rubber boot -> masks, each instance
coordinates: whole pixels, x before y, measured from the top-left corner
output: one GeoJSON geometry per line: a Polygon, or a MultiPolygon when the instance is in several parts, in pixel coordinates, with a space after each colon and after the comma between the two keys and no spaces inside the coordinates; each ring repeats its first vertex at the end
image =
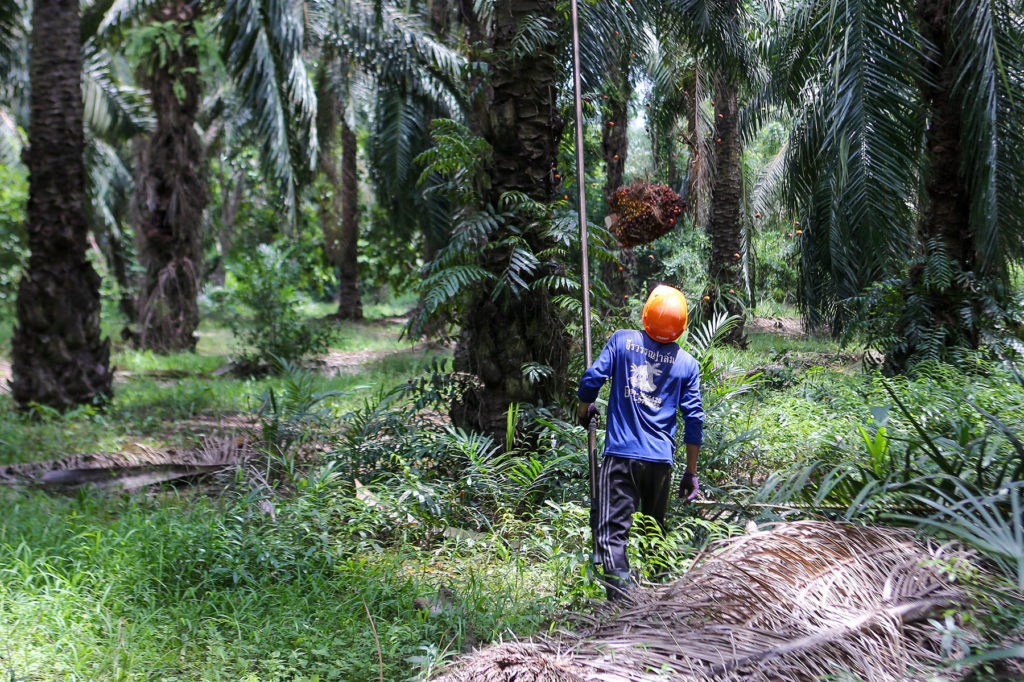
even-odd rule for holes
{"type": "Polygon", "coordinates": [[[627,599],[632,588],[632,580],[630,571],[610,571],[603,574],[603,581],[606,592],[606,596],[609,601],[616,602],[623,601],[627,599]]]}

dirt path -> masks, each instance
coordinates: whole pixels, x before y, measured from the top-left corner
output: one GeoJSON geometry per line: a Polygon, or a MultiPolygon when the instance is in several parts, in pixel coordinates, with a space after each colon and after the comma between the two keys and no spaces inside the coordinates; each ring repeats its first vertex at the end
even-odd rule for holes
{"type": "Polygon", "coordinates": [[[802,318],[778,317],[759,317],[751,320],[744,326],[747,332],[777,334],[789,337],[805,337],[806,333],[803,326],[802,318]]]}
{"type": "Polygon", "coordinates": [[[354,373],[371,363],[387,357],[420,352],[427,350],[441,349],[439,345],[429,342],[416,345],[410,348],[375,350],[347,351],[332,351],[313,362],[315,369],[328,374],[349,374],[354,373]]]}

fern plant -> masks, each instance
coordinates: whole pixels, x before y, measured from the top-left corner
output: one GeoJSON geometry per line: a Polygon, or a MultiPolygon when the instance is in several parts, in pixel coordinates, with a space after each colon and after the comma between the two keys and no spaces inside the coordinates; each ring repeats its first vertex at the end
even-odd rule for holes
{"type": "Polygon", "coordinates": [[[926,363],[960,362],[970,354],[965,349],[976,348],[983,342],[1019,353],[1022,318],[1020,312],[1007,303],[1006,284],[998,280],[977,278],[973,272],[963,270],[949,256],[941,240],[933,239],[928,242],[924,254],[909,261],[901,276],[882,280],[872,285],[864,295],[849,300],[860,322],[847,330],[847,339],[858,333],[864,333],[869,346],[885,352],[885,370],[891,373],[914,369],[926,363]]]}
{"type": "MultiPolygon", "coordinates": [[[[579,318],[581,311],[579,300],[580,281],[576,264],[579,259],[578,215],[561,204],[547,205],[518,192],[504,192],[495,204],[484,201],[490,185],[487,173],[492,153],[486,141],[471,134],[467,127],[453,120],[439,119],[430,125],[434,146],[415,160],[424,167],[419,180],[429,193],[441,195],[458,208],[453,214],[447,243],[425,267],[418,291],[421,304],[410,321],[409,331],[417,336],[433,321],[459,325],[468,298],[483,289],[495,300],[515,298],[531,290],[548,290],[569,321],[579,318]]],[[[604,227],[589,225],[591,256],[600,263],[615,260],[611,239],[604,227]]],[[[537,379],[551,370],[535,362],[523,367],[524,377],[537,379]]],[[[607,289],[596,276],[592,279],[593,291],[597,296],[607,295],[607,289]]]]}

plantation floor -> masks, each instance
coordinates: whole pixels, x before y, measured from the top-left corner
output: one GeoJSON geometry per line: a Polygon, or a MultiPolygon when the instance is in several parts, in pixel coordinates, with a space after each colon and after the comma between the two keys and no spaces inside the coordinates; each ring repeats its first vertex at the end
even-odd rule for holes
{"type": "MultiPolygon", "coordinates": [[[[240,378],[222,372],[230,366],[232,347],[230,332],[215,323],[205,323],[200,329],[197,353],[161,356],[116,346],[111,360],[115,370],[115,397],[103,411],[86,406],[61,416],[39,407],[33,414],[19,414],[9,396],[10,362],[0,359],[0,465],[59,458],[96,451],[112,452],[141,447],[158,449],[188,447],[209,436],[231,437],[251,429],[253,416],[270,391],[280,390],[283,382],[278,377],[240,378]]],[[[415,344],[399,339],[405,318],[392,316],[337,326],[328,355],[311,365],[320,375],[318,390],[347,392],[349,406],[357,404],[380,386],[392,386],[417,375],[423,365],[447,351],[428,344],[415,344]]]]}
{"type": "MultiPolygon", "coordinates": [[[[364,495],[346,492],[334,463],[309,468],[271,455],[203,487],[159,487],[128,495],[82,489],[68,496],[0,489],[0,674],[19,680],[423,680],[458,653],[484,643],[548,630],[566,609],[586,611],[601,591],[587,578],[587,509],[582,506],[586,459],[571,439],[560,451],[524,453],[542,474],[550,461],[560,490],[526,513],[522,496],[483,525],[464,522],[493,496],[519,494],[519,485],[486,468],[478,440],[434,429],[466,453],[454,482],[427,477],[411,454],[397,474],[367,485],[364,495]],[[276,492],[268,478],[288,482],[276,492]]],[[[381,390],[426,374],[425,364],[448,351],[397,340],[402,322],[393,319],[340,326],[323,372],[246,380],[213,374],[228,361],[230,338],[218,325],[203,326],[198,354],[161,357],[121,349],[114,358],[121,371],[116,397],[104,411],[84,407],[66,415],[17,413],[7,395],[0,395],[0,465],[59,458],[70,454],[189,447],[210,433],[266,432],[275,405],[337,391],[306,409],[311,414],[324,405],[328,418],[376,413],[381,390]]],[[[701,458],[701,479],[707,500],[748,497],[772,474],[811,462],[856,462],[869,467],[861,430],[889,400],[873,375],[861,373],[860,355],[823,339],[771,332],[753,334],[747,350],[716,349],[714,359],[730,382],[759,373],[751,392],[715,403],[701,458]]],[[[634,566],[648,575],[680,575],[707,541],[743,531],[712,506],[673,506],[667,534],[634,535],[630,550],[634,566]]],[[[933,419],[950,415],[984,425],[960,397],[966,385],[981,406],[1013,423],[1024,421],[1024,401],[998,383],[963,379],[951,372],[898,384],[908,407],[933,419]]],[[[364,424],[366,440],[345,446],[361,456],[373,448],[385,458],[420,441],[402,441],[402,412],[382,432],[364,424]]],[[[912,434],[894,415],[889,426],[895,437],[912,434]]],[[[750,513],[769,520],[780,518],[769,505],[750,513]]],[[[993,629],[1010,633],[1014,625],[1000,622],[993,629]]]]}

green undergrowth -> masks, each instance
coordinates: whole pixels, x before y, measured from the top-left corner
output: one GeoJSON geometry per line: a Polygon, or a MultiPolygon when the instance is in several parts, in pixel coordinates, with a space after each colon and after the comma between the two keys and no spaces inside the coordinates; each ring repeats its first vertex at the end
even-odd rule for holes
{"type": "Polygon", "coordinates": [[[69,500],[34,494],[4,495],[5,522],[0,533],[0,652],[3,668],[17,679],[117,680],[138,679],[185,680],[328,680],[411,679],[447,657],[477,643],[541,628],[554,612],[553,586],[562,579],[557,566],[512,560],[501,542],[451,542],[428,548],[379,540],[379,522],[346,511],[345,502],[322,490],[278,502],[273,519],[260,512],[254,500],[163,495],[156,499],[108,497],[86,493],[69,500]],[[435,613],[417,607],[418,597],[433,603],[435,613]]]}
{"type": "MultiPolygon", "coordinates": [[[[601,592],[587,579],[586,509],[576,504],[548,502],[525,514],[507,514],[482,533],[450,526],[386,486],[373,486],[360,498],[319,469],[299,483],[300,495],[274,496],[265,491],[233,492],[217,497],[186,492],[127,497],[85,492],[69,499],[34,493],[1,493],[6,518],[0,532],[0,669],[17,679],[114,680],[371,680],[422,680],[455,655],[484,643],[556,628],[566,609],[581,609],[601,592]]],[[[675,531],[663,536],[651,522],[648,536],[637,535],[630,549],[636,565],[653,574],[677,575],[694,556],[697,544],[735,531],[727,526],[678,516],[675,531]]]]}
{"type": "MultiPolygon", "coordinates": [[[[63,415],[41,406],[24,413],[16,408],[9,394],[0,395],[0,464],[59,458],[71,454],[99,451],[115,451],[135,442],[157,447],[190,445],[202,436],[217,430],[220,421],[257,411],[267,391],[278,389],[287,381],[282,375],[243,379],[230,376],[214,376],[211,372],[224,364],[225,358],[188,354],[160,356],[132,351],[118,354],[116,363],[132,368],[116,378],[114,399],[103,409],[83,405],[63,415]]],[[[353,407],[378,386],[400,384],[420,372],[422,367],[441,354],[433,350],[403,351],[379,357],[369,356],[344,374],[310,374],[313,388],[317,392],[340,391],[335,401],[340,411],[353,407]]]]}
{"type": "MultiPolygon", "coordinates": [[[[0,494],[5,517],[0,536],[0,671],[18,680],[371,680],[422,680],[457,653],[485,643],[557,628],[567,611],[585,610],[602,592],[590,579],[585,433],[556,408],[511,405],[504,442],[452,428],[441,415],[461,386],[446,354],[397,344],[398,320],[341,326],[350,339],[340,352],[362,353],[359,366],[338,377],[289,365],[277,376],[243,380],[211,374],[227,356],[205,353],[164,357],[120,350],[118,395],[104,411],[82,408],[68,415],[15,413],[8,397],[0,397],[0,462],[48,459],[70,452],[121,448],[137,440],[157,444],[194,442],[216,418],[244,415],[251,420],[257,451],[249,467],[196,488],[164,488],[129,496],[84,491],[71,498],[9,491],[0,494]]],[[[971,366],[926,365],[911,377],[891,379],[863,369],[856,354],[825,339],[758,334],[743,352],[696,339],[708,416],[699,467],[704,498],[697,506],[672,502],[666,530],[638,514],[629,549],[632,565],[646,581],[678,578],[708,543],[741,532],[745,522],[824,518],[913,526],[940,539],[962,541],[979,552],[999,591],[1024,590],[1024,528],[1018,514],[1023,483],[1013,477],[1024,414],[1024,382],[1011,366],[979,355],[971,366]]],[[[966,624],[982,632],[975,652],[998,649],[1023,631],[1024,608],[987,593],[993,606],[966,624]]]]}

